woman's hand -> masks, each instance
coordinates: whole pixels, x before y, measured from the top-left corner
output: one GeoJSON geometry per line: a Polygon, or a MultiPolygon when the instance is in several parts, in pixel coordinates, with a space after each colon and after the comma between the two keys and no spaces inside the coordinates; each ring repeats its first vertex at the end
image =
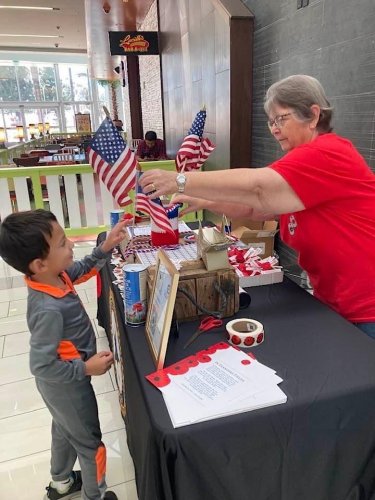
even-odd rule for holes
{"type": "Polygon", "coordinates": [[[190,197],[186,195],[182,194],[177,194],[172,198],[171,203],[180,203],[187,204],[186,207],[179,211],[179,216],[183,216],[187,214],[192,212],[196,212],[205,208],[207,204],[207,200],[202,200],[204,199],[190,197]]]}
{"type": "Polygon", "coordinates": [[[157,169],[144,172],[139,180],[139,183],[142,188],[143,192],[151,198],[156,198],[168,194],[174,194],[177,190],[177,186],[176,181],[177,173],[175,172],[157,169]]]}

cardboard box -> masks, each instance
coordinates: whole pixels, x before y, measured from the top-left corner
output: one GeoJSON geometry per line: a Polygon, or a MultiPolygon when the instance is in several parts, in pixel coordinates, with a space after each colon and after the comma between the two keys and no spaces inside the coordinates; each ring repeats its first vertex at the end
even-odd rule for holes
{"type": "Polygon", "coordinates": [[[216,228],[206,227],[204,228],[200,227],[198,232],[197,241],[197,247],[198,257],[202,258],[207,270],[212,271],[219,269],[229,268],[231,267],[229,263],[227,250],[231,242],[224,234],[216,230],[216,228]]]}
{"type": "Polygon", "coordinates": [[[259,248],[263,251],[260,255],[261,258],[265,258],[273,255],[274,245],[274,238],[277,231],[278,221],[268,221],[260,222],[256,221],[253,223],[252,221],[248,221],[246,225],[241,225],[234,228],[234,230],[232,225],[232,234],[238,238],[249,247],[259,248]]]}
{"type": "Polygon", "coordinates": [[[247,287],[251,287],[279,283],[283,281],[283,270],[279,269],[264,271],[260,274],[255,276],[250,276],[246,277],[242,276],[239,276],[239,285],[244,288],[247,287]]]}

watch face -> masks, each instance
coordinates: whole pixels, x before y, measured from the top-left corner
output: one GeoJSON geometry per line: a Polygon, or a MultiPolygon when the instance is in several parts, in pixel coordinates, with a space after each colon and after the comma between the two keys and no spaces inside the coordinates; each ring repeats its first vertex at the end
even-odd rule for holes
{"type": "Polygon", "coordinates": [[[181,174],[179,174],[176,179],[178,184],[180,185],[184,185],[186,181],[186,179],[185,175],[181,174]]]}
{"type": "Polygon", "coordinates": [[[178,174],[176,178],[176,182],[178,187],[179,192],[183,192],[186,182],[186,178],[184,174],[178,174]]]}

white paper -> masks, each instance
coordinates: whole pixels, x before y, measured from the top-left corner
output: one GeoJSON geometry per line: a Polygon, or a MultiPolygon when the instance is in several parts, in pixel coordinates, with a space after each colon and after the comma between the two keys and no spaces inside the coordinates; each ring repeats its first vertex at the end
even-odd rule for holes
{"type": "MultiPolygon", "coordinates": [[[[170,382],[159,388],[163,394],[164,399],[174,427],[178,427],[211,419],[282,403],[286,402],[286,396],[278,386],[282,379],[270,368],[249,357],[246,353],[245,353],[230,346],[224,349],[220,348],[213,353],[206,351],[199,352],[207,358],[202,362],[177,375],[172,374],[165,369],[170,382]]],[[[185,360],[181,360],[181,367],[185,360]]],[[[201,359],[197,355],[195,359],[201,359]]]]}

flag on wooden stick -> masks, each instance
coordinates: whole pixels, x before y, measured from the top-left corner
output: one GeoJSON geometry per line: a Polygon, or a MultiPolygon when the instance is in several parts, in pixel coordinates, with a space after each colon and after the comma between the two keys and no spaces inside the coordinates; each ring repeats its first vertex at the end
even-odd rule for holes
{"type": "Polygon", "coordinates": [[[176,156],[176,170],[179,172],[196,170],[200,169],[216,146],[208,139],[203,137],[203,133],[206,117],[206,110],[202,109],[197,114],[189,131],[187,136],[185,137],[179,150],[176,156]]]}
{"type": "Polygon", "coordinates": [[[131,201],[128,195],[129,191],[135,186],[137,161],[135,155],[129,148],[109,117],[107,116],[104,120],[95,134],[88,149],[88,153],[89,161],[99,178],[105,185],[120,206],[128,205],[131,201]]]}
{"type": "MultiPolygon", "coordinates": [[[[156,226],[161,232],[169,232],[174,234],[171,224],[166,211],[160,199],[161,198],[150,199],[144,194],[140,185],[138,181],[137,182],[135,205],[135,211],[142,211],[150,215],[156,226]]],[[[143,172],[138,172],[138,180],[142,173],[143,172]]]]}

